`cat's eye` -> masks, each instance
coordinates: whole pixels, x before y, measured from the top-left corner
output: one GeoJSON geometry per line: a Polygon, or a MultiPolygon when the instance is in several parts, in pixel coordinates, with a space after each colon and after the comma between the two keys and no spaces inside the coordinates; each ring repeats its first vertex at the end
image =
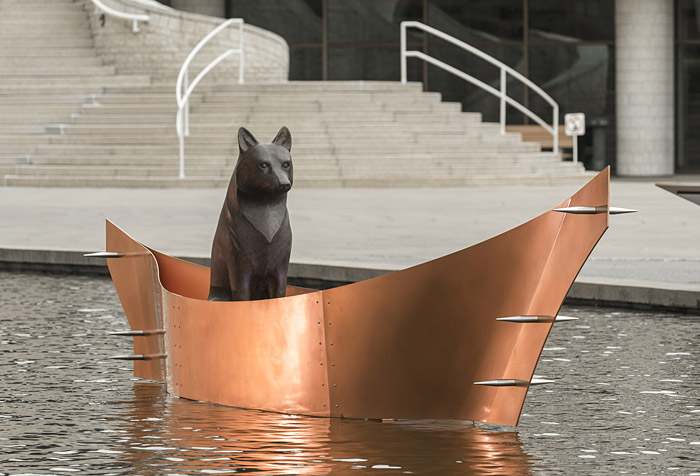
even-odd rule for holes
{"type": "Polygon", "coordinates": [[[269,166],[268,165],[267,163],[260,163],[259,166],[261,170],[267,170],[269,166]]]}
{"type": "Polygon", "coordinates": [[[289,169],[291,167],[291,163],[289,161],[282,163],[282,167],[285,169],[289,169]]]}

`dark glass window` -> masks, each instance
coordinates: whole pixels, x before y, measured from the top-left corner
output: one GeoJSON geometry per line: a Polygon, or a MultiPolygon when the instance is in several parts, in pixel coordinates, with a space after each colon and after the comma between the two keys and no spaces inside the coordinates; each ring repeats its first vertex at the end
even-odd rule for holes
{"type": "Polygon", "coordinates": [[[428,24],[448,34],[467,42],[487,42],[522,41],[523,35],[523,0],[427,0],[427,16],[428,24]]]}
{"type": "Polygon", "coordinates": [[[323,61],[322,54],[322,48],[320,44],[317,46],[312,46],[296,47],[290,46],[290,53],[289,80],[317,80],[322,79],[323,75],[322,66],[323,61]]]}
{"type": "Polygon", "coordinates": [[[291,45],[314,43],[321,45],[322,39],[322,0],[296,0],[292,1],[268,0],[235,0],[231,2],[230,16],[243,18],[246,22],[275,33],[281,36],[291,45]]]}
{"type": "MultiPolygon", "coordinates": [[[[559,104],[561,115],[570,112],[584,112],[589,119],[609,115],[614,109],[614,105],[610,103],[609,94],[614,88],[614,50],[612,46],[601,44],[579,44],[566,45],[531,46],[529,59],[530,69],[529,79],[545,91],[559,104]]],[[[530,106],[542,117],[551,117],[551,108],[535,93],[530,93],[530,106]]]]}
{"type": "Polygon", "coordinates": [[[700,29],[698,12],[700,1],[694,0],[676,0],[676,7],[676,96],[676,171],[700,173],[700,136],[697,132],[700,128],[700,29]]]}
{"type": "Polygon", "coordinates": [[[370,43],[391,44],[399,44],[400,38],[400,22],[407,20],[422,20],[422,0],[327,0],[328,16],[328,39],[329,45],[364,44],[370,43]]]}
{"type": "Polygon", "coordinates": [[[686,44],[679,46],[678,52],[677,75],[677,146],[677,170],[681,172],[700,172],[700,136],[697,132],[700,128],[700,44],[686,44]]]}
{"type": "MultiPolygon", "coordinates": [[[[364,47],[356,46],[329,46],[328,55],[328,80],[370,80],[397,81],[400,77],[400,60],[399,49],[398,45],[389,47],[381,46],[364,47]]],[[[419,68],[423,65],[409,63],[408,66],[409,80],[420,80],[419,68]]]]}
{"type": "MultiPolygon", "coordinates": [[[[428,85],[430,90],[442,93],[444,101],[453,101],[462,102],[464,111],[481,112],[485,121],[494,122],[499,121],[499,98],[463,79],[436,67],[429,66],[428,85]]],[[[472,76],[497,90],[500,90],[500,68],[478,57],[452,45],[439,45],[431,44],[429,48],[430,55],[472,76]]],[[[522,73],[523,69],[523,48],[515,46],[482,46],[480,50],[522,73]]],[[[509,96],[522,103],[523,99],[523,89],[519,82],[510,79],[507,83],[507,92],[509,96]]],[[[515,114],[515,108],[507,108],[509,122],[522,122],[520,113],[515,114]]]]}
{"type": "Polygon", "coordinates": [[[677,36],[680,40],[695,40],[700,39],[700,18],[697,11],[698,4],[698,0],[677,0],[676,10],[677,36]]]}
{"type": "Polygon", "coordinates": [[[551,0],[528,0],[529,8],[529,38],[531,42],[560,42],[583,41],[614,41],[614,23],[615,15],[614,0],[579,0],[573,1],[551,0]]]}
{"type": "Polygon", "coordinates": [[[286,40],[290,48],[290,63],[289,80],[316,80],[322,78],[322,43],[323,39],[322,8],[322,0],[296,0],[292,1],[268,0],[230,0],[228,11],[230,16],[243,18],[246,22],[278,34],[286,40]]]}

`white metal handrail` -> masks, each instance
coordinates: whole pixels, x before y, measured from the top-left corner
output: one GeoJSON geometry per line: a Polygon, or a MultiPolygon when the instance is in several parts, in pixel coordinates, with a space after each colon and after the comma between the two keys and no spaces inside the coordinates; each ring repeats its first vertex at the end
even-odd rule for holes
{"type": "Polygon", "coordinates": [[[184,137],[189,135],[189,99],[195,88],[204,77],[224,59],[233,54],[239,54],[239,84],[244,84],[244,20],[240,18],[233,18],[224,22],[204,37],[194,48],[185,60],[179,72],[176,84],[176,97],[178,108],[176,119],[176,126],[179,142],[179,178],[185,178],[184,167],[184,137]],[[239,25],[239,47],[230,49],[224,52],[202,69],[192,82],[188,85],[188,69],[190,64],[199,51],[217,34],[232,24],[239,25]]]}
{"type": "Polygon", "coordinates": [[[474,47],[447,34],[417,21],[403,21],[401,25],[400,35],[401,49],[401,81],[404,85],[407,81],[407,57],[415,57],[421,59],[461,78],[477,86],[500,99],[500,133],[505,135],[506,113],[506,104],[513,106],[545,129],[553,136],[553,154],[558,153],[558,128],[559,106],[552,98],[534,83],[515,70],[474,47]],[[406,28],[416,28],[436,36],[498,67],[500,71],[500,89],[495,88],[477,79],[472,76],[422,52],[413,50],[407,52],[406,28]],[[553,107],[552,125],[549,124],[525,106],[508,96],[506,91],[507,75],[510,75],[530,88],[553,107]]]}
{"type": "Polygon", "coordinates": [[[143,14],[135,14],[123,12],[118,11],[106,5],[99,0],[92,0],[92,2],[95,6],[97,11],[101,11],[105,14],[117,18],[132,21],[132,30],[135,34],[140,31],[138,24],[139,21],[148,22],[150,19],[149,15],[143,14]]]}

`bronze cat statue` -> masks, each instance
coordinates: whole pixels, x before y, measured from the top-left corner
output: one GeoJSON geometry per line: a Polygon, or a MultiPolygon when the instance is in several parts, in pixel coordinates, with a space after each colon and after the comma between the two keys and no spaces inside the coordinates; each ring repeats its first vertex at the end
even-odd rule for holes
{"type": "Polygon", "coordinates": [[[282,127],[270,144],[260,144],[249,131],[242,127],[238,130],[239,157],[229,184],[212,245],[209,300],[224,301],[242,301],[284,297],[292,239],[288,210],[286,206],[287,196],[293,181],[293,168],[291,156],[291,134],[287,127],[282,127]]]}

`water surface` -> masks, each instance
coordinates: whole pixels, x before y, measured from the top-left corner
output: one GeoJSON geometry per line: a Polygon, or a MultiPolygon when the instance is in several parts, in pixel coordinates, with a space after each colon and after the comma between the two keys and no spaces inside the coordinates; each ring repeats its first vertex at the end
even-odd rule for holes
{"type": "Polygon", "coordinates": [[[0,475],[36,474],[165,475],[195,474],[324,475],[373,475],[424,474],[428,475],[645,474],[700,475],[700,361],[697,343],[700,336],[700,316],[568,306],[561,312],[581,320],[554,326],[537,369],[538,376],[555,379],[557,383],[530,389],[519,427],[499,427],[460,421],[360,421],[302,417],[231,408],[170,397],[162,384],[133,379],[130,363],[106,359],[111,355],[131,352],[131,339],[108,336],[105,332],[129,328],[109,278],[0,272],[0,475]]]}

